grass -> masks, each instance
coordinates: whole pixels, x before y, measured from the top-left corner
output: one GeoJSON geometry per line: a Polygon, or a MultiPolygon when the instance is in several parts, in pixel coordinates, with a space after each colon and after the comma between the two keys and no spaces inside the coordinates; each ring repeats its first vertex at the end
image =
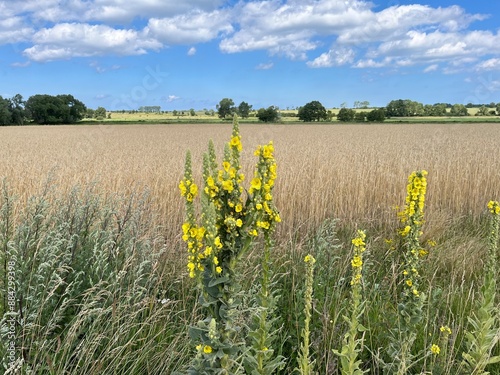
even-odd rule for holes
{"type": "MultiPolygon", "coordinates": [[[[350,241],[357,228],[367,229],[367,289],[364,293],[370,301],[365,310],[363,325],[368,327],[364,342],[371,350],[364,350],[361,358],[364,368],[375,374],[382,372],[376,360],[377,350],[387,345],[386,330],[393,316],[396,276],[387,239],[393,237],[398,224],[393,206],[404,202],[407,177],[413,170],[429,170],[426,218],[422,240],[432,239],[437,242],[423,265],[422,277],[429,291],[425,311],[427,324],[421,327],[415,346],[424,350],[437,337],[440,325],[448,324],[452,329],[447,364],[442,374],[458,374],[468,317],[479,292],[483,262],[487,249],[486,202],[500,198],[500,184],[498,142],[500,130],[497,124],[473,124],[411,124],[330,126],[240,125],[243,142],[242,165],[248,181],[254,162],[252,147],[272,139],[275,145],[278,171],[274,194],[283,221],[277,231],[277,244],[271,259],[278,277],[280,324],[280,353],[288,359],[284,373],[295,366],[302,325],[301,291],[304,281],[303,257],[310,252],[317,260],[314,310],[311,320],[311,356],[316,359],[316,370],[323,374],[337,374],[339,367],[331,349],[340,349],[346,326],[341,317],[345,313],[350,273],[350,241]]],[[[184,266],[185,258],[180,229],[183,219],[183,204],[177,186],[183,174],[185,149],[191,149],[195,166],[200,164],[208,139],[212,138],[219,152],[230,133],[230,124],[194,125],[61,126],[57,127],[9,127],[0,129],[0,176],[7,179],[10,196],[16,196],[11,215],[14,228],[27,230],[33,223],[33,196],[42,196],[47,211],[42,221],[44,232],[32,243],[44,245],[42,254],[59,274],[58,261],[49,254],[65,254],[65,241],[50,242],[51,236],[62,232],[68,238],[81,233],[60,227],[70,217],[89,224],[97,237],[99,227],[111,237],[120,226],[128,207],[133,207],[130,233],[123,241],[123,250],[143,248],[146,254],[160,254],[161,266],[151,280],[134,265],[135,254],[130,253],[116,267],[119,271],[129,269],[156,300],[169,299],[166,310],[147,308],[132,278],[122,285],[110,280],[107,286],[98,283],[73,290],[61,289],[61,296],[80,297],[82,309],[74,313],[60,337],[35,325],[29,333],[40,338],[31,358],[47,366],[40,373],[61,373],[75,365],[75,348],[82,344],[81,373],[99,373],[99,364],[109,366],[117,373],[141,373],[140,366],[149,366],[151,374],[178,370],[190,358],[186,325],[196,320],[197,309],[184,266]],[[41,354],[47,344],[54,353],[62,343],[69,349],[56,356],[41,354]],[[128,198],[147,190],[147,198],[130,206],[128,198]],[[96,310],[104,295],[114,294],[122,301],[114,306],[110,298],[96,310]],[[100,340],[103,331],[118,341],[103,341],[97,349],[92,343],[100,340]],[[74,333],[87,326],[89,340],[84,342],[74,333]],[[49,361],[59,364],[51,372],[49,361]],[[130,367],[133,358],[139,359],[135,367],[130,367]],[[43,345],[44,334],[52,340],[43,345]],[[74,186],[80,186],[80,193],[75,193],[74,186]]],[[[243,282],[250,283],[254,276],[251,271],[260,261],[257,253],[250,256],[243,282]]],[[[48,320],[51,303],[33,310],[40,321],[48,320]]],[[[91,236],[80,248],[83,256],[92,249],[91,236]]],[[[84,265],[65,262],[73,271],[84,265]]],[[[201,170],[194,169],[195,179],[201,180],[201,170]]],[[[57,307],[62,317],[68,312],[57,307]]]]}

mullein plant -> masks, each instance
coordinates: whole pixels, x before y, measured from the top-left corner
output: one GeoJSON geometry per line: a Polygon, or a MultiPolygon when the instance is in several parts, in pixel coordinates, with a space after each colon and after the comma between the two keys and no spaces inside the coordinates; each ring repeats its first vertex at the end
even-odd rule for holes
{"type": "Polygon", "coordinates": [[[476,306],[471,317],[467,318],[470,327],[466,334],[465,340],[466,344],[466,351],[462,355],[463,359],[462,366],[465,367],[468,374],[477,375],[490,373],[485,371],[488,365],[500,362],[500,356],[492,356],[492,351],[497,344],[500,337],[499,316],[499,305],[496,299],[497,281],[498,242],[499,238],[500,214],[500,205],[498,201],[490,201],[487,206],[491,215],[490,228],[488,239],[488,252],[484,274],[484,279],[479,299],[477,301],[476,306]]]}
{"type": "Polygon", "coordinates": [[[297,370],[300,375],[310,375],[314,374],[313,370],[314,366],[314,361],[311,360],[309,351],[310,347],[310,325],[312,314],[313,287],[314,279],[314,271],[316,260],[311,254],[305,255],[304,261],[306,268],[304,302],[304,326],[301,332],[302,340],[297,358],[298,366],[297,370]]]}
{"type": "Polygon", "coordinates": [[[398,324],[390,333],[390,341],[388,347],[388,355],[391,360],[384,365],[392,374],[406,374],[415,363],[415,357],[412,353],[413,345],[416,338],[417,327],[423,319],[423,302],[426,298],[420,288],[420,271],[422,258],[427,252],[421,248],[420,241],[421,231],[424,219],[424,209],[427,184],[426,178],[427,172],[423,170],[414,172],[408,177],[407,193],[404,210],[398,214],[403,227],[399,232],[402,240],[402,254],[397,254],[402,256],[401,282],[402,286],[401,295],[397,308],[398,312],[398,324]]]}
{"type": "Polygon", "coordinates": [[[352,275],[350,284],[351,286],[351,295],[350,316],[343,316],[349,328],[348,332],[344,335],[343,344],[341,351],[333,350],[334,353],[340,357],[341,371],[341,375],[361,375],[368,371],[364,371],[360,368],[361,362],[359,356],[363,347],[363,335],[360,339],[357,333],[362,333],[367,330],[360,322],[362,316],[364,312],[364,303],[362,294],[363,284],[363,254],[367,248],[365,243],[366,235],[364,231],[358,229],[357,236],[352,241],[354,249],[352,260],[351,259],[352,275]]]}
{"type": "MultiPolygon", "coordinates": [[[[214,145],[210,141],[208,153],[203,156],[203,187],[200,192],[193,179],[190,152],[187,153],[184,177],[179,184],[180,191],[185,200],[186,210],[186,220],[182,227],[184,240],[187,244],[188,252],[187,267],[190,277],[196,280],[200,293],[199,299],[204,319],[199,321],[196,326],[190,328],[190,336],[196,345],[196,354],[188,371],[189,374],[236,374],[244,372],[242,357],[247,350],[244,341],[238,339],[238,333],[242,327],[238,326],[234,318],[235,313],[239,307],[238,294],[240,290],[237,280],[237,268],[239,260],[247,253],[260,234],[270,235],[281,218],[274,204],[272,193],[276,176],[276,163],[274,157],[274,148],[272,142],[264,146],[260,146],[256,152],[259,159],[247,194],[241,184],[246,177],[241,173],[240,156],[242,146],[238,123],[235,117],[233,124],[232,138],[225,146],[222,168],[218,169],[214,145]],[[201,220],[196,219],[195,198],[201,194],[201,220]]],[[[271,348],[260,348],[261,355],[271,348]]],[[[266,354],[263,361],[270,360],[266,354]]]]}

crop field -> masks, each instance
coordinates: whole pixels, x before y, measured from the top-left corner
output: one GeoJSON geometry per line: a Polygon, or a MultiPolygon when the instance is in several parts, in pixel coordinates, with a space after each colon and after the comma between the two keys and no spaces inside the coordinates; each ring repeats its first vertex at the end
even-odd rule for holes
{"type": "MultiPolygon", "coordinates": [[[[491,243],[487,202],[500,199],[500,125],[491,123],[449,124],[361,124],[351,125],[241,124],[241,171],[245,176],[243,197],[254,189],[255,148],[272,140],[278,174],[271,193],[279,215],[269,262],[271,270],[262,277],[273,289],[274,325],[269,327],[265,350],[247,342],[250,356],[277,366],[265,373],[291,374],[295,367],[300,374],[310,373],[307,361],[320,374],[345,374],[340,354],[346,331],[354,335],[360,367],[372,374],[404,373],[465,374],[475,365],[464,364],[463,352],[473,353],[467,318],[482,300],[480,289],[491,243]],[[399,290],[409,281],[399,281],[405,257],[394,254],[406,247],[397,213],[403,211],[410,173],[426,170],[425,220],[417,223],[416,237],[426,249],[426,257],[411,265],[419,270],[422,304],[412,305],[418,324],[389,327],[397,315],[399,290]],[[356,270],[351,240],[355,237],[367,248],[363,265],[365,287],[356,289],[350,278],[356,270]],[[312,282],[312,315],[307,315],[308,254],[317,258],[312,282]],[[399,348],[406,358],[388,352],[395,344],[388,331],[411,338],[411,348],[399,348]],[[367,302],[354,309],[349,301],[359,292],[367,302]],[[303,351],[305,332],[310,336],[310,352],[303,351]],[[367,330],[363,333],[352,326],[359,320],[367,330]],[[357,229],[366,231],[366,240],[357,229]]],[[[206,311],[186,267],[188,257],[181,227],[186,220],[185,201],[178,188],[184,176],[186,150],[191,150],[194,183],[203,186],[202,163],[209,139],[213,139],[219,165],[231,132],[231,124],[107,125],[0,127],[0,179],[4,179],[0,204],[0,243],[2,264],[16,258],[17,292],[26,299],[25,324],[16,326],[16,366],[26,372],[30,369],[38,374],[77,373],[143,374],[182,373],[194,361],[200,369],[220,354],[204,335],[199,346],[188,338],[188,327],[205,318],[206,311]],[[66,299],[79,308],[68,308],[66,299]]],[[[260,282],[263,241],[258,241],[237,272],[244,295],[234,299],[254,303],[251,293],[260,282]]],[[[241,302],[235,324],[246,314],[262,314],[241,302]]],[[[500,354],[493,338],[486,360],[500,354]]],[[[248,373],[252,365],[245,362],[245,370],[232,363],[234,373],[248,373]]],[[[7,288],[7,270],[1,269],[0,288],[7,288]]],[[[489,364],[490,373],[499,373],[498,364],[489,364]]],[[[2,316],[8,311],[5,297],[0,308],[2,316]]],[[[498,325],[498,316],[493,327],[484,328],[493,332],[498,325]]],[[[8,352],[0,347],[5,364],[8,352]]],[[[201,205],[193,203],[198,213],[201,205]]]]}

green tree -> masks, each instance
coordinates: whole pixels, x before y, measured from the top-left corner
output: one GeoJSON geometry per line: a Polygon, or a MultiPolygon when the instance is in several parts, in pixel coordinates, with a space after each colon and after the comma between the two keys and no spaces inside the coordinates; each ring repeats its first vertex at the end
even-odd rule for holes
{"type": "Polygon", "coordinates": [[[237,110],[238,114],[241,118],[248,118],[251,110],[252,110],[252,105],[250,105],[247,103],[243,101],[239,104],[239,105],[237,110]]]}
{"type": "Polygon", "coordinates": [[[359,112],[355,112],[354,121],[359,122],[364,122],[366,121],[367,113],[365,111],[361,111],[359,112]]]}
{"type": "Polygon", "coordinates": [[[10,104],[8,99],[5,99],[0,96],[0,125],[10,125],[12,122],[12,118],[10,108],[10,104]]]}
{"type": "Polygon", "coordinates": [[[87,108],[86,114],[85,117],[90,119],[94,118],[94,116],[95,110],[90,108],[87,108]]]}
{"type": "Polygon", "coordinates": [[[34,95],[29,98],[25,105],[27,117],[37,124],[67,124],[74,123],[82,119],[86,112],[86,107],[82,102],[76,99],[71,95],[60,95],[56,96],[46,95],[34,95]]]}
{"type": "Polygon", "coordinates": [[[355,116],[355,112],[353,109],[345,108],[341,108],[337,116],[337,120],[341,122],[351,122],[354,120],[355,116]]]}
{"type": "Polygon", "coordinates": [[[196,113],[194,109],[192,108],[188,111],[190,112],[190,116],[196,116],[196,113]]]}
{"type": "Polygon", "coordinates": [[[104,119],[106,116],[106,109],[104,107],[100,106],[94,112],[94,117],[98,119],[104,119]]]}
{"type": "Polygon", "coordinates": [[[450,115],[453,116],[469,116],[467,108],[463,105],[461,104],[455,104],[451,107],[450,111],[450,115]]]}
{"type": "Polygon", "coordinates": [[[497,103],[496,106],[496,111],[497,115],[500,115],[500,103],[497,103]]]}
{"type": "Polygon", "coordinates": [[[385,112],[384,108],[378,108],[368,112],[366,117],[368,122],[383,122],[385,119],[385,112]]]}
{"type": "Polygon", "coordinates": [[[476,116],[487,116],[489,115],[489,111],[487,107],[483,105],[483,106],[480,107],[476,114],[476,116]]]}
{"type": "Polygon", "coordinates": [[[271,106],[266,109],[262,108],[258,110],[257,114],[257,118],[261,121],[266,122],[275,122],[278,120],[279,116],[278,110],[276,106],[271,106]]]}
{"type": "Polygon", "coordinates": [[[424,107],[422,103],[417,102],[406,99],[407,100],[397,99],[399,100],[394,100],[388,103],[386,107],[386,115],[389,117],[401,117],[420,116],[424,115],[424,107]]]}
{"type": "Polygon", "coordinates": [[[299,119],[305,122],[325,120],[327,119],[327,112],[324,106],[318,101],[311,101],[299,109],[298,114],[299,119]]]}
{"type": "Polygon", "coordinates": [[[17,94],[9,100],[10,104],[11,120],[12,124],[19,125],[23,125],[25,120],[25,102],[20,94],[17,94]]]}
{"type": "Polygon", "coordinates": [[[216,106],[219,118],[224,119],[228,116],[232,116],[236,111],[233,100],[229,98],[223,98],[216,106]]]}

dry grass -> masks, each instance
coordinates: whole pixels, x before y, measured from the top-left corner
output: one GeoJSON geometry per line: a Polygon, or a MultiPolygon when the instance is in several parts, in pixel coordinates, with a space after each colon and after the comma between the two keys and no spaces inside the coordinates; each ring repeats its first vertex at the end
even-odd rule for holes
{"type": "MultiPolygon", "coordinates": [[[[427,169],[429,173],[428,205],[429,217],[442,217],[443,213],[454,215],[478,214],[483,211],[488,200],[500,198],[500,154],[498,144],[500,137],[500,127],[495,124],[412,125],[241,125],[244,149],[243,162],[247,176],[251,175],[251,167],[254,163],[253,148],[272,139],[275,144],[279,173],[275,192],[277,205],[281,209],[283,221],[280,234],[287,236],[296,231],[318,225],[325,218],[331,216],[350,221],[359,220],[385,224],[394,218],[393,205],[402,203],[405,195],[406,178],[414,169],[427,169]]],[[[182,175],[185,151],[190,148],[193,153],[193,164],[199,166],[208,141],[211,137],[220,151],[230,135],[230,125],[167,125],[20,127],[0,127],[0,178],[6,176],[9,184],[18,195],[25,197],[39,190],[51,173],[54,185],[66,192],[73,185],[97,180],[100,188],[107,193],[130,191],[145,186],[150,190],[154,205],[159,211],[168,236],[173,240],[183,219],[182,201],[179,196],[177,186],[182,175]]]]}

